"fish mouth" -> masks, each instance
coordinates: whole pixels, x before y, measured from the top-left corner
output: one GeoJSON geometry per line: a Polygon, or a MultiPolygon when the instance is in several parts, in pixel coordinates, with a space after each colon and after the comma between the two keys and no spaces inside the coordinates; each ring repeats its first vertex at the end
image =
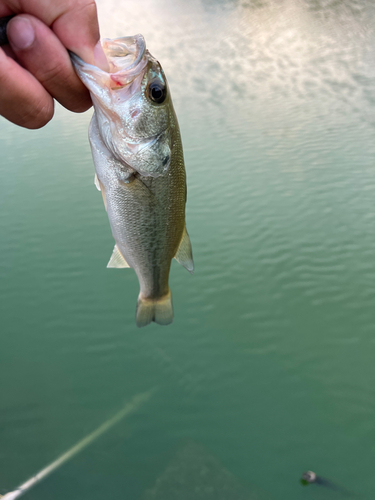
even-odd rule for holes
{"type": "Polygon", "coordinates": [[[136,35],[114,39],[102,39],[102,47],[108,61],[110,70],[109,73],[116,73],[120,71],[128,72],[137,67],[142,60],[145,54],[146,46],[144,38],[140,33],[136,35]]]}
{"type": "Polygon", "coordinates": [[[132,81],[144,68],[147,64],[146,49],[146,44],[144,38],[140,33],[136,35],[118,38],[116,39],[103,39],[101,42],[103,50],[108,62],[109,70],[108,72],[85,62],[78,56],[72,52],[69,52],[73,64],[80,77],[84,80],[84,74],[89,75],[108,78],[109,75],[114,87],[121,87],[126,85],[132,81]]]}

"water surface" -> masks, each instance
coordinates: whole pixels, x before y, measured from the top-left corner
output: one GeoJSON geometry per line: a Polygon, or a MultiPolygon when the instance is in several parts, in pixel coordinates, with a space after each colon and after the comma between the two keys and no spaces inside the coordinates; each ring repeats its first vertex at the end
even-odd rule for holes
{"type": "Polygon", "coordinates": [[[374,381],[375,377],[375,138],[375,7],[372,1],[286,0],[282,1],[190,0],[97,1],[103,37],[112,37],[142,33],[152,54],[160,60],[168,78],[183,137],[188,181],[187,226],[192,240],[196,269],[193,277],[174,261],[170,275],[176,316],[172,326],[136,329],[134,316],[139,284],[133,271],[105,269],[114,245],[102,200],[93,183],[94,172],[86,133],[92,111],[77,116],[57,106],[55,119],[41,131],[26,131],[1,120],[0,217],[0,494],[17,486],[97,427],[139,392],[157,389],[147,404],[26,495],[32,500],[120,498],[138,500],[161,478],[187,441],[207,450],[251,495],[266,499],[339,498],[339,493],[299,485],[301,472],[310,469],[368,500],[373,498],[375,441],[374,381]]]}

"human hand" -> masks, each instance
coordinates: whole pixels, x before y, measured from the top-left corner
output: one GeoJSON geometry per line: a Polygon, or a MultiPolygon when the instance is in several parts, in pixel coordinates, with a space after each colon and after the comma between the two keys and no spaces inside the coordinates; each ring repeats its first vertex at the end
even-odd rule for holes
{"type": "Polygon", "coordinates": [[[67,49],[79,55],[84,61],[106,69],[106,59],[99,41],[99,31],[96,6],[94,0],[0,0],[0,17],[16,14],[9,22],[7,29],[9,45],[0,49],[0,114],[15,124],[31,129],[43,127],[54,115],[54,98],[70,111],[79,112],[87,110],[91,105],[91,100],[88,92],[75,73],[67,49]]]}

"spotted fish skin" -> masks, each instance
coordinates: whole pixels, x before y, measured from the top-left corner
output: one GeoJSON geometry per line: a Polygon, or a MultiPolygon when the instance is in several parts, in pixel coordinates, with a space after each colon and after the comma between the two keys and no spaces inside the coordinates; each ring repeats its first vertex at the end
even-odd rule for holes
{"type": "Polygon", "coordinates": [[[75,55],[71,55],[76,71],[91,93],[95,111],[89,129],[89,136],[96,172],[95,186],[101,191],[116,245],[108,267],[130,267],[135,270],[140,284],[140,291],[137,304],[136,321],[138,326],[144,326],[154,321],[160,324],[170,324],[173,320],[173,307],[168,281],[171,261],[174,256],[188,271],[193,272],[193,262],[190,240],[185,226],[186,178],[181,137],[166,78],[160,65],[145,48],[143,37],[135,36],[101,42],[109,63],[110,73],[85,63],[75,55]]]}

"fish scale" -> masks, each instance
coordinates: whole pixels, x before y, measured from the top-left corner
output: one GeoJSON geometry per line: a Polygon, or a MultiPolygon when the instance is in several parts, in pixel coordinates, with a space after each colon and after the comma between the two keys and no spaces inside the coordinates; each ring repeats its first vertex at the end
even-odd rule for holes
{"type": "Polygon", "coordinates": [[[177,259],[188,271],[193,272],[193,262],[191,246],[185,223],[186,187],[186,178],[181,137],[166,78],[160,65],[145,48],[144,38],[140,35],[101,42],[110,67],[116,69],[116,73],[107,73],[96,67],[85,63],[75,55],[71,55],[74,66],[79,76],[91,93],[95,111],[90,125],[89,136],[96,172],[96,186],[101,190],[116,246],[107,267],[130,267],[135,270],[140,284],[136,316],[137,326],[144,326],[153,321],[163,325],[173,322],[173,306],[168,282],[172,257],[177,259]]]}

